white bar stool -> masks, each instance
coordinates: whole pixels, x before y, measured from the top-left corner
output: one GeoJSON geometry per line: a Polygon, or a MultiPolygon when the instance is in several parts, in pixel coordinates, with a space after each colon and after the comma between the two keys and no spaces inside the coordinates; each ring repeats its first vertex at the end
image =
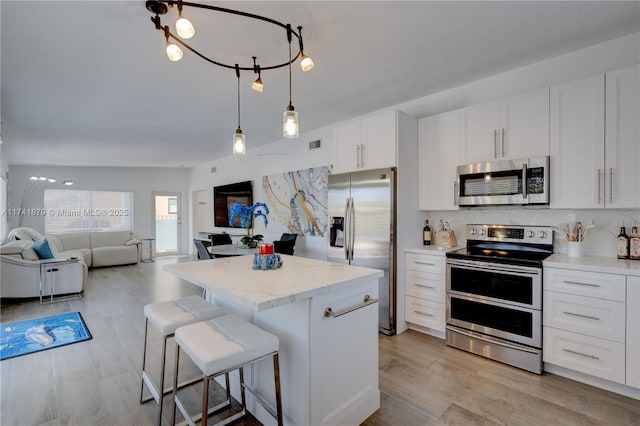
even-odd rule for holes
{"type": "MultiPolygon", "coordinates": [[[[158,406],[157,426],[161,426],[162,420],[163,398],[165,394],[170,392],[172,388],[164,389],[167,340],[174,336],[176,329],[181,326],[222,316],[226,313],[223,308],[209,303],[200,296],[195,295],[175,300],[150,304],[144,306],[144,314],[146,318],[142,368],[142,376],[140,398],[140,404],[154,399],[158,406]],[[162,334],[163,338],[160,383],[158,388],[146,370],[146,358],[149,321],[162,334]],[[143,399],[145,384],[151,396],[143,399]]],[[[201,379],[201,377],[181,385],[185,386],[201,379]]]]}
{"type": "Polygon", "coordinates": [[[245,389],[253,394],[258,402],[277,420],[279,426],[283,426],[283,421],[278,355],[279,341],[277,337],[246,321],[236,314],[232,314],[207,321],[191,324],[178,328],[175,333],[176,349],[174,383],[173,389],[174,401],[172,411],[172,424],[175,425],[177,407],[189,425],[195,426],[195,421],[202,420],[201,426],[207,425],[208,416],[212,411],[208,409],[209,389],[210,380],[223,374],[227,374],[227,396],[229,392],[228,373],[234,370],[239,369],[242,410],[219,422],[216,426],[226,425],[246,415],[245,389]],[[188,355],[204,375],[201,414],[191,418],[178,396],[178,377],[179,359],[181,351],[188,355]],[[268,357],[273,357],[276,404],[275,409],[250,387],[244,383],[243,367],[268,357]]]}

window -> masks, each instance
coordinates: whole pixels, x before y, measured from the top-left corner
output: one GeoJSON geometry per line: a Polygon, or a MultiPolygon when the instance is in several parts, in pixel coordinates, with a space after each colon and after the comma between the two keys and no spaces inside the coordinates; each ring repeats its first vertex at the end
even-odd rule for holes
{"type": "Polygon", "coordinates": [[[133,231],[133,215],[132,208],[133,192],[90,191],[70,190],[46,189],[44,193],[45,219],[45,233],[52,234],[79,232],[124,231],[133,231]]]}
{"type": "Polygon", "coordinates": [[[177,214],[177,198],[168,198],[168,214],[177,214]]]}

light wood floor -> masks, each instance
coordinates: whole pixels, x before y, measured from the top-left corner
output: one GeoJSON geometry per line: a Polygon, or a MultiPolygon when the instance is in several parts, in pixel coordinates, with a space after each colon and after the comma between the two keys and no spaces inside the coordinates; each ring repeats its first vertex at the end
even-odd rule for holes
{"type": "MultiPolygon", "coordinates": [[[[155,420],[155,406],[151,403],[139,405],[140,379],[144,325],[143,305],[202,292],[199,288],[178,279],[162,270],[162,264],[194,259],[173,257],[139,265],[91,270],[83,299],[44,306],[33,300],[2,304],[0,318],[1,323],[37,318],[72,311],[80,311],[93,336],[92,340],[0,362],[0,425],[5,426],[46,425],[152,425],[155,420]]],[[[538,376],[445,346],[442,340],[411,331],[392,337],[379,335],[381,408],[366,421],[366,425],[572,425],[640,425],[640,402],[550,374],[538,376]]],[[[197,407],[200,402],[195,389],[185,395],[188,403],[197,407]]],[[[168,424],[170,405],[165,401],[164,425],[168,424]]],[[[151,335],[151,346],[160,348],[159,336],[151,335]]],[[[255,426],[257,420],[250,418],[237,424],[255,426]]]]}

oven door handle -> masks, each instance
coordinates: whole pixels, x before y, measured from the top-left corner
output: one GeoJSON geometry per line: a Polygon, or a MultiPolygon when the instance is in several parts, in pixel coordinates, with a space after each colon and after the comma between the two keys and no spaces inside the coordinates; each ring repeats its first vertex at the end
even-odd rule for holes
{"type": "Polygon", "coordinates": [[[465,269],[480,271],[491,271],[529,275],[541,275],[541,269],[530,267],[524,267],[509,265],[493,266],[496,265],[485,262],[477,261],[455,260],[447,260],[447,265],[454,267],[459,267],[465,269]]]}
{"type": "Polygon", "coordinates": [[[485,335],[480,335],[475,333],[464,331],[458,328],[446,327],[453,331],[460,334],[483,341],[501,346],[506,347],[517,350],[528,352],[534,354],[538,354],[540,350],[531,349],[518,345],[513,345],[506,342],[502,340],[494,339],[485,335]]]}

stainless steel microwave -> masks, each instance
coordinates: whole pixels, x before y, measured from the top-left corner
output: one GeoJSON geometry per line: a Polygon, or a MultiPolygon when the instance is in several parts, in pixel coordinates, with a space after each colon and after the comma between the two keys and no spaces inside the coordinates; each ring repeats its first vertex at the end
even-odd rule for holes
{"type": "Polygon", "coordinates": [[[549,204],[549,156],[542,156],[513,160],[506,160],[457,166],[456,198],[459,206],[519,205],[540,205],[549,204]]]}

